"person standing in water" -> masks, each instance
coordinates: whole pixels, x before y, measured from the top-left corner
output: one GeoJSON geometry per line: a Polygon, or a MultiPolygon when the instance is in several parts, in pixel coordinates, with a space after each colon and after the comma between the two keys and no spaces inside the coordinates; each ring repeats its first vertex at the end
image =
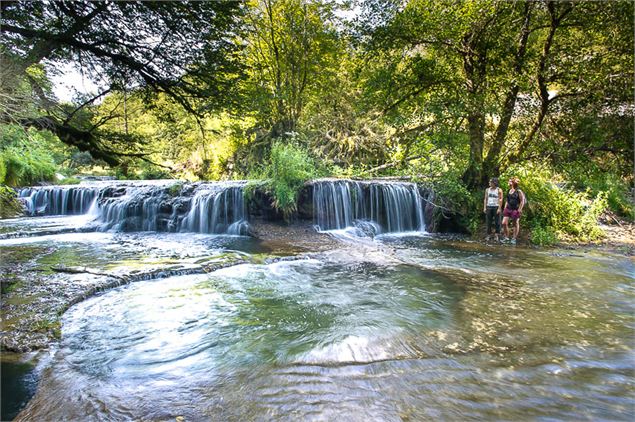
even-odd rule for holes
{"type": "Polygon", "coordinates": [[[502,189],[499,188],[499,183],[497,178],[492,178],[489,182],[489,186],[485,191],[483,207],[483,210],[486,216],[486,221],[487,235],[486,240],[491,240],[491,233],[492,225],[495,225],[495,240],[498,241],[500,233],[500,216],[502,208],[503,198],[503,194],[502,189]]]}
{"type": "Polygon", "coordinates": [[[507,196],[506,205],[503,214],[503,224],[505,235],[504,241],[509,241],[509,220],[511,219],[514,224],[513,231],[513,236],[511,240],[512,245],[516,243],[520,228],[520,224],[519,221],[522,214],[522,210],[525,204],[525,194],[518,188],[519,182],[519,178],[513,177],[508,181],[509,189],[507,196]]]}

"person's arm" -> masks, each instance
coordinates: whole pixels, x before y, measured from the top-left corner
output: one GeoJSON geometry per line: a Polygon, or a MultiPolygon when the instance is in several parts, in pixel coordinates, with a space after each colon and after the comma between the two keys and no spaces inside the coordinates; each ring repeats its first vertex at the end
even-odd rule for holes
{"type": "Polygon", "coordinates": [[[486,212],[487,208],[487,207],[488,189],[485,189],[484,199],[483,206],[483,212],[486,212]]]}
{"type": "Polygon", "coordinates": [[[503,192],[501,188],[498,188],[499,199],[498,213],[502,212],[503,196],[503,192]]]}
{"type": "Polygon", "coordinates": [[[525,195],[523,191],[519,189],[521,200],[519,208],[519,212],[522,212],[523,208],[525,204],[525,195]]]}

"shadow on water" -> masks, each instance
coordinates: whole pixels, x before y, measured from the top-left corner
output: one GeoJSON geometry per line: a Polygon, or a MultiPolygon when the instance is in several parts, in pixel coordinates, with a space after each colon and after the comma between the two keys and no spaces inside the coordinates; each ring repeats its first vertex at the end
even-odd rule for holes
{"type": "Polygon", "coordinates": [[[5,421],[13,420],[20,410],[25,406],[35,393],[38,379],[34,365],[17,361],[8,361],[4,359],[0,361],[1,385],[1,411],[0,420],[5,421]]]}

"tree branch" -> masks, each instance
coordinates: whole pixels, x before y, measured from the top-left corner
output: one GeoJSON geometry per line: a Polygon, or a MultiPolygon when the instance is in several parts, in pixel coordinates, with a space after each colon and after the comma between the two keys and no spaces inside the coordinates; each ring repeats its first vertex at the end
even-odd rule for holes
{"type": "Polygon", "coordinates": [[[572,3],[568,3],[562,12],[558,15],[556,8],[556,3],[550,0],[547,5],[551,19],[550,30],[548,35],[544,42],[537,73],[536,75],[541,103],[539,111],[535,121],[530,129],[522,139],[516,151],[508,157],[511,164],[519,162],[525,150],[532,141],[539,130],[548,112],[549,107],[553,100],[549,98],[546,73],[547,65],[556,32],[565,17],[573,10],[574,6],[572,3]]]}
{"type": "Polygon", "coordinates": [[[112,91],[112,88],[108,88],[108,89],[89,99],[80,105],[69,114],[63,122],[62,125],[67,125],[76,113],[83,108],[97,100],[99,98],[107,94],[112,91]]]}

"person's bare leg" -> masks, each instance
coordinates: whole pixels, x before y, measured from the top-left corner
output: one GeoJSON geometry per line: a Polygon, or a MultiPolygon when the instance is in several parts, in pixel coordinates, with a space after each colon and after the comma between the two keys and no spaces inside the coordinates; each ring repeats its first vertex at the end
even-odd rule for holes
{"type": "Polygon", "coordinates": [[[514,236],[513,234],[514,239],[517,239],[519,232],[520,226],[519,222],[520,220],[519,218],[515,220],[514,229],[513,228],[514,236]]]}
{"type": "Polygon", "coordinates": [[[509,218],[508,217],[504,217],[502,222],[503,226],[504,238],[509,238],[509,233],[508,222],[509,218]]]}

